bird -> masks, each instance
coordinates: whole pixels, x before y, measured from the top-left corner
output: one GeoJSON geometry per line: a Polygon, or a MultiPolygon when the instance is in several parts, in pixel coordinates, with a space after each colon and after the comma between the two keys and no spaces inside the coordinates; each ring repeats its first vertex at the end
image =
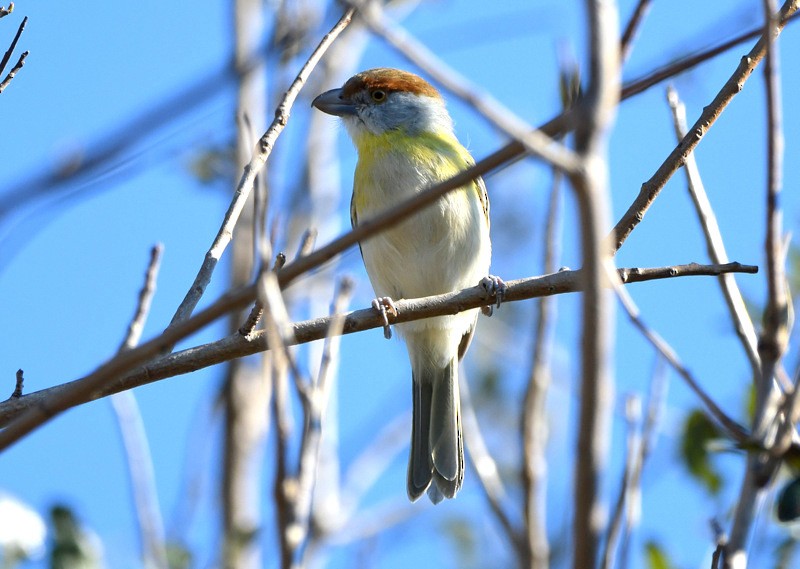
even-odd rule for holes
{"type": "MultiPolygon", "coordinates": [[[[324,92],[313,100],[312,106],[325,113],[340,117],[358,153],[350,211],[353,228],[433,185],[451,177],[473,165],[475,160],[455,136],[453,123],[440,92],[420,76],[400,69],[376,68],[357,73],[338,88],[324,92]]],[[[476,178],[401,222],[358,243],[367,273],[377,297],[372,305],[382,313],[388,331],[387,312],[398,315],[394,301],[446,293],[480,284],[500,302],[506,288],[502,280],[489,274],[491,255],[489,203],[484,180],[476,178]]],[[[434,504],[456,496],[463,483],[465,465],[458,378],[458,366],[472,339],[479,311],[474,308],[454,315],[440,316],[395,325],[406,344],[412,372],[412,430],[407,477],[407,495],[413,503],[425,492],[434,504]]]]}

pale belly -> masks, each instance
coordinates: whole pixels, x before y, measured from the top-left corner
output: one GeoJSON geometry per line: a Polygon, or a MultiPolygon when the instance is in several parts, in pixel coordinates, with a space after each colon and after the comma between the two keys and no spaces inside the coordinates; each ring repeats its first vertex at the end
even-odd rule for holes
{"type": "MultiPolygon", "coordinates": [[[[479,200],[467,198],[463,190],[456,190],[438,202],[396,226],[361,243],[365,265],[371,282],[377,296],[388,296],[395,300],[416,298],[445,293],[476,285],[489,271],[490,249],[487,225],[479,200]]],[[[472,325],[476,316],[475,310],[457,315],[440,317],[403,324],[400,330],[403,334],[429,328],[450,328],[460,338],[472,325]]]]}

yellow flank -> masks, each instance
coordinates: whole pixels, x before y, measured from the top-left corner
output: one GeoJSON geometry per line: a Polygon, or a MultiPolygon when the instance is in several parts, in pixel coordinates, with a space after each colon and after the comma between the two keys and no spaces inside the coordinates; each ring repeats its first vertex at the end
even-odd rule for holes
{"type": "MultiPolygon", "coordinates": [[[[412,136],[401,130],[390,130],[378,135],[363,130],[354,141],[359,157],[354,179],[354,207],[360,212],[384,208],[408,196],[408,187],[400,189],[390,182],[408,178],[408,166],[414,166],[418,174],[418,191],[431,184],[447,179],[474,164],[472,157],[451,133],[425,132],[412,136]]],[[[472,189],[478,193],[479,189],[473,184],[472,189]]]]}

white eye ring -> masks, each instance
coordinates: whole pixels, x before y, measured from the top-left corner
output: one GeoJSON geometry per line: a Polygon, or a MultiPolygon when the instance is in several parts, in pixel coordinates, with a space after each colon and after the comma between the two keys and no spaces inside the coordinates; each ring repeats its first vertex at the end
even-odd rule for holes
{"type": "Polygon", "coordinates": [[[381,90],[376,90],[371,92],[371,96],[374,101],[377,102],[382,102],[387,98],[387,94],[385,91],[381,90]]]}

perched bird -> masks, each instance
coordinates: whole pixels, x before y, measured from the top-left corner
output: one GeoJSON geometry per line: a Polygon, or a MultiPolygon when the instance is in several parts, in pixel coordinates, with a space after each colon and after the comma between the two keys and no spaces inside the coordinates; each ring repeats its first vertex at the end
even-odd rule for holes
{"type": "MultiPolygon", "coordinates": [[[[323,112],[341,117],[358,153],[351,207],[351,222],[354,227],[425,189],[452,176],[474,164],[473,158],[454,136],[452,120],[438,91],[421,77],[398,69],[378,68],[356,74],[341,87],[319,95],[311,104],[323,112]]],[[[500,299],[505,285],[495,277],[488,277],[491,253],[489,233],[489,204],[483,180],[478,179],[446,195],[400,223],[359,243],[366,269],[377,297],[373,305],[384,313],[397,311],[391,299],[414,298],[446,293],[481,283],[500,299]]],[[[478,314],[476,309],[449,316],[442,316],[396,325],[405,341],[411,363],[413,384],[413,422],[407,481],[408,497],[415,502],[426,490],[434,504],[457,495],[465,474],[458,380],[458,363],[470,344],[478,314]]]]}

